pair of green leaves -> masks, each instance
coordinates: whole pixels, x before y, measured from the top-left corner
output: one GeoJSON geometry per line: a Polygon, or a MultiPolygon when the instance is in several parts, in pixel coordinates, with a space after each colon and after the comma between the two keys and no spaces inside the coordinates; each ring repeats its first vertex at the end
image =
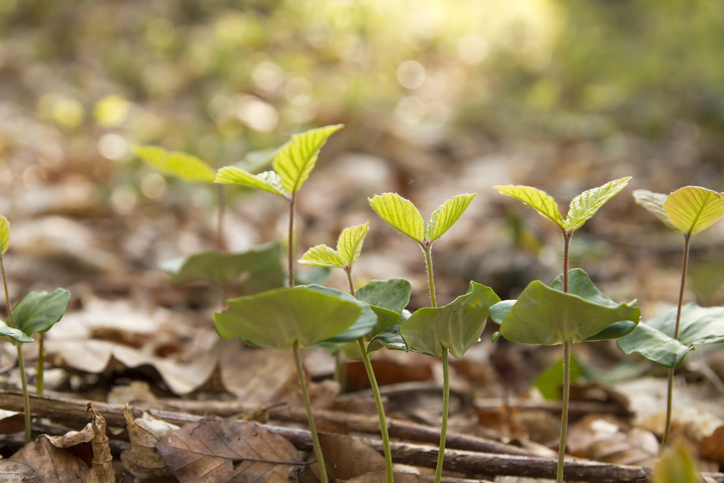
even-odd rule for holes
{"type": "Polygon", "coordinates": [[[0,336],[7,336],[20,343],[29,343],[34,340],[29,336],[35,333],[45,333],[62,318],[70,302],[70,291],[57,287],[53,292],[49,293],[45,291],[33,291],[28,293],[12,310],[15,328],[0,324],[0,336]]]}
{"type": "Polygon", "coordinates": [[[345,228],[338,238],[336,250],[329,247],[323,244],[310,248],[302,257],[299,261],[304,264],[324,267],[337,268],[341,268],[345,270],[350,270],[359,257],[365,237],[369,230],[369,220],[366,223],[345,228]]]}
{"type": "Polygon", "coordinates": [[[494,186],[501,193],[517,199],[537,210],[539,214],[553,221],[565,232],[578,230],[589,219],[610,199],[626,186],[631,177],[625,177],[607,183],[599,187],[588,190],[575,197],[570,203],[566,219],[564,219],[560,212],[555,199],[542,190],[527,186],[494,186]]]}
{"type": "Polygon", "coordinates": [[[447,201],[433,212],[427,226],[425,226],[422,216],[412,202],[395,193],[385,193],[369,199],[370,206],[381,218],[393,227],[422,246],[426,242],[430,245],[448,231],[464,212],[476,194],[461,194],[447,201]]]}
{"type": "Polygon", "coordinates": [[[290,201],[293,196],[303,185],[316,163],[319,152],[331,135],[343,127],[342,125],[334,125],[308,131],[294,136],[277,153],[273,162],[273,171],[266,171],[259,174],[254,174],[234,166],[228,166],[220,169],[217,173],[215,181],[218,183],[237,184],[259,189],[281,196],[290,201]]]}
{"type": "Polygon", "coordinates": [[[572,268],[569,272],[568,293],[564,292],[562,276],[558,277],[548,286],[539,281],[533,281],[524,290],[517,301],[507,300],[494,305],[490,310],[492,320],[500,325],[500,335],[514,342],[530,344],[549,345],[561,344],[566,340],[576,342],[611,339],[617,338],[629,333],[638,325],[641,311],[630,304],[617,304],[596,288],[584,270],[572,268]]]}
{"type": "Polygon", "coordinates": [[[669,195],[655,193],[645,190],[635,190],[634,195],[636,201],[662,221],[669,227],[689,235],[702,231],[724,216],[724,194],[701,187],[687,186],[675,191],[669,195]]]}

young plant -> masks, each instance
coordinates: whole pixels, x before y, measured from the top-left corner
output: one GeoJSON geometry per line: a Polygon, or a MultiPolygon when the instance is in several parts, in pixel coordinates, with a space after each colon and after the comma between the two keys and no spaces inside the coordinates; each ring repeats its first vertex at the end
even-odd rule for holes
{"type": "MultiPolygon", "coordinates": [[[[401,313],[409,300],[412,286],[407,280],[394,279],[386,282],[373,281],[359,291],[359,299],[369,303],[378,316],[377,324],[371,332],[357,339],[357,348],[364,363],[376,402],[386,463],[386,477],[388,483],[393,483],[392,461],[388,431],[384,409],[379,389],[370,360],[366,337],[372,337],[402,320],[401,313]]],[[[364,239],[369,229],[369,221],[363,224],[345,228],[338,239],[336,250],[324,245],[318,245],[309,249],[300,259],[300,263],[317,266],[343,269],[347,276],[350,293],[353,297],[357,297],[352,274],[352,269],[360,254],[364,239]]]]}
{"type": "Polygon", "coordinates": [[[564,242],[562,276],[549,287],[539,281],[532,282],[523,292],[517,301],[503,301],[491,310],[492,319],[501,325],[499,334],[514,342],[551,345],[563,343],[563,402],[557,472],[557,481],[562,483],[567,433],[568,407],[570,392],[570,364],[572,343],[588,340],[597,340],[620,337],[630,332],[639,321],[639,310],[625,304],[617,305],[597,290],[583,270],[568,271],[570,243],[574,233],[610,199],[625,187],[631,178],[625,177],[584,192],[571,201],[566,219],[562,216],[555,200],[545,192],[529,186],[495,186],[502,193],[517,199],[537,210],[539,214],[553,221],[561,230],[564,242]]]}
{"type": "MultiPolygon", "coordinates": [[[[7,251],[9,244],[9,223],[5,217],[0,216],[0,274],[2,278],[6,303],[10,325],[0,324],[0,336],[8,336],[16,347],[23,397],[25,425],[25,442],[29,444],[31,437],[31,417],[30,406],[22,347],[22,344],[32,342],[31,334],[38,333],[41,341],[42,334],[47,331],[62,318],[70,301],[70,293],[64,289],[57,288],[52,292],[39,291],[29,292],[15,307],[11,308],[8,291],[3,259],[2,255],[7,251]]],[[[44,360],[42,344],[39,349],[39,359],[37,372],[38,386],[38,392],[42,395],[43,366],[44,360]]]]}
{"type": "Polygon", "coordinates": [[[486,324],[489,308],[501,299],[489,288],[472,281],[467,293],[445,306],[437,308],[431,251],[433,245],[461,216],[474,198],[475,194],[461,194],[447,201],[434,211],[426,227],[420,213],[410,201],[394,193],[386,193],[369,199],[371,207],[383,220],[418,244],[424,252],[428,278],[428,287],[432,307],[418,310],[400,325],[399,334],[408,350],[442,358],[443,370],[443,405],[440,444],[436,469],[435,482],[439,483],[442,475],[449,405],[449,378],[448,353],[459,358],[473,345],[477,342],[486,324]]]}
{"type": "Polygon", "coordinates": [[[626,354],[637,352],[647,359],[668,368],[667,410],[665,427],[661,445],[662,452],[669,439],[673,406],[673,384],[675,367],[682,363],[686,355],[696,345],[724,343],[724,308],[702,308],[692,303],[684,306],[683,302],[691,236],[705,229],[724,216],[724,194],[700,187],[688,186],[667,195],[652,192],[645,190],[635,190],[634,195],[636,201],[656,216],[668,226],[684,234],[684,244],[681,281],[677,308],[658,314],[647,324],[641,324],[629,335],[617,341],[618,347],[626,354]]]}
{"type": "Polygon", "coordinates": [[[294,287],[294,210],[296,194],[303,185],[316,163],[319,152],[330,136],[343,126],[335,125],[312,130],[293,136],[277,153],[273,162],[273,171],[267,171],[256,175],[234,166],[228,166],[218,170],[215,183],[236,184],[264,190],[283,197],[289,204],[288,255],[288,287],[246,297],[229,300],[229,307],[214,316],[217,332],[224,338],[238,336],[250,345],[293,350],[298,377],[304,400],[322,482],[327,482],[326,469],[313,415],[299,348],[310,347],[323,342],[346,342],[357,339],[372,329],[376,322],[376,316],[368,306],[341,292],[314,286],[294,287]]]}

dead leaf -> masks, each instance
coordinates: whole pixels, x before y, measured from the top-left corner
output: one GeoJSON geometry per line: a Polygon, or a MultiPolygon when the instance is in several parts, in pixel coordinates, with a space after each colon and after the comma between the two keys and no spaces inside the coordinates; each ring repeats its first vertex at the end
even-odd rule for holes
{"type": "Polygon", "coordinates": [[[570,454],[580,457],[618,464],[642,466],[653,466],[659,447],[658,440],[654,434],[642,428],[636,427],[632,428],[624,422],[610,415],[589,414],[574,424],[570,429],[567,442],[567,448],[570,454]]]}
{"type": "Polygon", "coordinates": [[[137,478],[153,478],[163,476],[168,476],[172,473],[156,448],[157,442],[179,428],[179,427],[154,418],[144,412],[142,418],[134,418],[127,405],[124,412],[132,445],[131,449],[122,452],[121,459],[128,470],[137,478]]]}
{"type": "Polygon", "coordinates": [[[341,480],[346,480],[367,474],[385,470],[385,458],[370,446],[348,436],[328,433],[320,433],[319,437],[325,459],[328,475],[333,478],[341,480]]]}
{"type": "Polygon", "coordinates": [[[9,459],[27,464],[35,470],[37,480],[58,483],[99,483],[96,476],[81,459],[65,450],[52,445],[48,439],[40,437],[37,441],[29,443],[9,459]]]}
{"type": "Polygon", "coordinates": [[[182,483],[213,482],[266,482],[273,472],[289,478],[297,472],[301,463],[298,451],[287,439],[263,429],[255,423],[235,423],[217,418],[207,418],[196,423],[188,424],[181,429],[172,433],[157,444],[157,448],[173,473],[182,483]]]}
{"type": "Polygon", "coordinates": [[[35,483],[37,482],[35,470],[30,466],[22,462],[5,459],[0,459],[0,481],[4,483],[35,483]]]}
{"type": "MultiPolygon", "coordinates": [[[[379,472],[369,473],[345,481],[348,483],[385,483],[387,480],[385,471],[377,471],[379,472]]],[[[409,473],[394,472],[393,474],[395,483],[422,483],[427,481],[420,475],[409,473]]]]}
{"type": "Polygon", "coordinates": [[[24,425],[24,414],[14,411],[9,411],[0,409],[0,434],[11,434],[23,431],[24,425]]]}
{"type": "Polygon", "coordinates": [[[115,483],[115,473],[112,466],[112,458],[106,430],[106,422],[102,415],[93,407],[89,404],[89,406],[93,413],[93,418],[90,424],[93,432],[92,448],[93,448],[92,470],[98,478],[99,483],[115,483]]]}
{"type": "Polygon", "coordinates": [[[144,381],[134,381],[127,385],[120,385],[112,387],[108,395],[107,402],[111,404],[122,404],[138,402],[156,403],[157,399],[153,393],[149,384],[144,381]]]}

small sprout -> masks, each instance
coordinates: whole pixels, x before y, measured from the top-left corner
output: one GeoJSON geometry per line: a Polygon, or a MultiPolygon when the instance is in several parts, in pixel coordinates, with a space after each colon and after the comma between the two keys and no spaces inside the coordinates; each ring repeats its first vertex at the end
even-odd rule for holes
{"type": "Polygon", "coordinates": [[[365,237],[369,230],[369,220],[363,224],[345,228],[338,238],[336,250],[322,244],[311,248],[303,255],[299,262],[304,264],[316,266],[336,268],[341,268],[346,271],[350,271],[352,267],[359,257],[365,237]]]}

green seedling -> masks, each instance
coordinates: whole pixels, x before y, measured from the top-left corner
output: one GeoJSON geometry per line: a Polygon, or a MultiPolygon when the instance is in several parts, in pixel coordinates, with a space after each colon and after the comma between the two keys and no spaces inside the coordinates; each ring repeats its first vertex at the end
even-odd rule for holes
{"type": "Polygon", "coordinates": [[[655,193],[645,190],[635,190],[634,195],[636,201],[656,216],[669,227],[684,234],[684,244],[682,270],[678,304],[678,309],[658,314],[647,324],[642,324],[628,336],[617,341],[619,348],[626,354],[637,352],[647,359],[668,368],[667,416],[661,446],[663,451],[669,439],[673,406],[673,384],[675,367],[679,365],[694,345],[724,343],[724,308],[705,309],[692,304],[683,305],[683,300],[688,263],[691,236],[705,229],[724,216],[724,194],[700,187],[688,186],[675,191],[669,195],[655,193]]]}
{"type": "Polygon", "coordinates": [[[568,270],[570,245],[575,230],[579,229],[610,199],[625,187],[631,178],[625,177],[584,192],[571,201],[566,219],[562,216],[555,200],[545,192],[529,186],[495,186],[501,193],[517,199],[537,210],[539,214],[553,221],[561,230],[564,242],[563,255],[563,269],[561,281],[548,286],[539,281],[532,282],[523,292],[517,301],[503,301],[491,310],[492,319],[501,325],[499,334],[512,341],[533,344],[563,344],[563,403],[557,471],[557,482],[562,483],[567,434],[568,408],[570,389],[570,370],[571,344],[592,338],[596,340],[619,337],[631,331],[638,322],[639,312],[628,305],[611,307],[612,302],[597,291],[586,274],[568,270]],[[569,294],[569,274],[577,277],[577,293],[569,294]]]}
{"type": "MultiPolygon", "coordinates": [[[[442,357],[443,371],[443,406],[440,443],[436,470],[435,483],[441,482],[449,407],[449,377],[448,354],[452,353],[454,357],[460,357],[478,340],[485,326],[489,307],[500,300],[491,289],[471,281],[468,293],[443,307],[437,307],[431,251],[434,242],[453,226],[470,204],[475,194],[461,194],[447,201],[433,212],[426,227],[418,209],[408,200],[394,193],[386,193],[369,199],[370,206],[383,220],[418,244],[424,252],[428,278],[428,288],[432,308],[418,309],[409,319],[400,325],[399,335],[407,349],[436,357],[442,357]]],[[[388,333],[377,341],[387,339],[393,346],[395,336],[388,333]]]]}
{"type": "Polygon", "coordinates": [[[9,319],[9,325],[0,325],[0,336],[7,336],[16,347],[23,395],[25,426],[25,442],[29,444],[31,437],[31,417],[29,396],[22,348],[22,344],[32,342],[31,334],[38,333],[40,345],[38,367],[37,371],[38,393],[42,395],[44,352],[42,344],[42,334],[46,332],[62,318],[70,301],[70,294],[66,289],[56,288],[53,292],[37,291],[29,292],[15,307],[11,309],[2,255],[7,251],[9,244],[9,223],[5,217],[0,216],[0,267],[9,319]]]}
{"type": "MultiPolygon", "coordinates": [[[[240,185],[260,189],[283,197],[289,205],[288,248],[288,288],[275,290],[254,296],[240,298],[229,301],[229,308],[214,316],[217,330],[222,337],[238,336],[253,345],[283,349],[293,348],[299,381],[303,395],[321,478],[323,483],[327,481],[326,469],[313,416],[299,349],[324,342],[346,342],[357,339],[372,329],[376,322],[376,316],[368,306],[363,304],[373,319],[371,326],[362,331],[350,329],[360,315],[349,307],[336,313],[333,299],[342,297],[334,292],[320,293],[321,288],[300,287],[295,290],[294,257],[294,208],[297,194],[315,167],[319,152],[331,135],[344,126],[335,125],[311,130],[294,136],[276,153],[272,164],[273,170],[255,174],[234,166],[219,168],[215,179],[215,183],[240,185]],[[281,319],[275,324],[269,323],[263,312],[256,312],[261,302],[272,303],[266,310],[271,310],[281,319]],[[249,326],[246,322],[261,314],[259,327],[249,326]],[[341,341],[334,340],[334,336],[342,332],[346,334],[341,341]],[[316,329],[312,321],[325,321],[316,329]],[[348,339],[348,329],[356,335],[348,339]],[[289,311],[277,312],[282,306],[289,311]]],[[[344,294],[358,304],[355,298],[344,294]]]]}
{"type": "MultiPolygon", "coordinates": [[[[346,274],[351,296],[356,297],[352,269],[360,254],[365,237],[369,230],[369,221],[363,224],[345,228],[338,239],[336,250],[324,245],[318,245],[309,249],[300,259],[300,263],[317,266],[343,269],[346,274]]],[[[412,286],[407,280],[396,279],[385,282],[372,282],[359,291],[359,299],[370,304],[377,315],[377,323],[373,330],[365,334],[373,337],[402,320],[401,313],[409,300],[412,286]]],[[[361,336],[357,341],[357,349],[363,360],[376,402],[386,463],[386,477],[388,483],[393,483],[393,470],[389,437],[383,403],[369,355],[365,336],[361,336]]]]}

